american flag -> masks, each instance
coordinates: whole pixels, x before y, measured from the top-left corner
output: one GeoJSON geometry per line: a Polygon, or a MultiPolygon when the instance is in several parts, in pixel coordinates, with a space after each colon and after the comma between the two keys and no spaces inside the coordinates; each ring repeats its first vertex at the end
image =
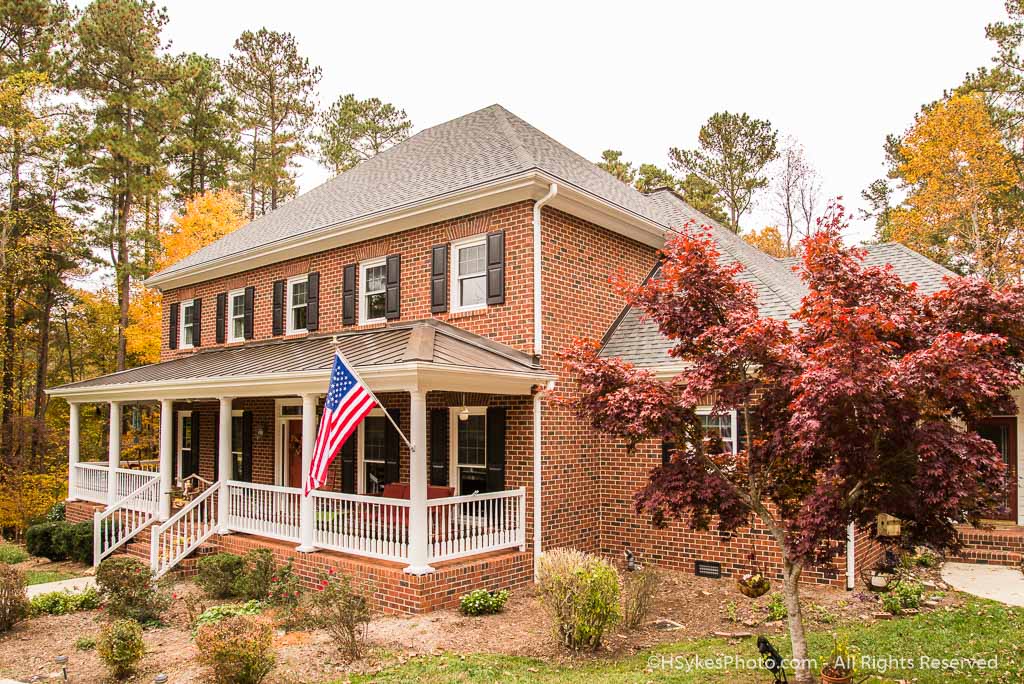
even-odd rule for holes
{"type": "Polygon", "coordinates": [[[317,435],[309,474],[305,488],[305,494],[323,485],[326,481],[328,468],[345,442],[376,404],[374,397],[370,391],[347,365],[340,353],[336,352],[323,412],[317,435]]]}

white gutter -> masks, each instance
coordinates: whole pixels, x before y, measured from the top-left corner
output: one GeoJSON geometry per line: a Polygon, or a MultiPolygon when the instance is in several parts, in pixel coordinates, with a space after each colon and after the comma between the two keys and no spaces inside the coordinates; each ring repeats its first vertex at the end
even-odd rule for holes
{"type": "Polygon", "coordinates": [[[534,203],[533,212],[533,286],[534,308],[534,355],[540,357],[542,350],[542,257],[541,208],[555,197],[558,191],[557,183],[551,183],[547,194],[541,199],[534,203]]]}
{"type": "Polygon", "coordinates": [[[847,530],[846,559],[846,586],[847,590],[853,590],[855,587],[855,527],[853,523],[849,523],[847,530]]]}
{"type": "MultiPolygon", "coordinates": [[[[542,525],[542,432],[542,420],[541,416],[542,404],[542,391],[538,390],[534,395],[533,402],[533,446],[534,452],[533,475],[533,536],[534,576],[535,582],[537,578],[541,553],[542,525]]],[[[554,389],[554,380],[548,382],[543,389],[548,390],[554,389]]]]}

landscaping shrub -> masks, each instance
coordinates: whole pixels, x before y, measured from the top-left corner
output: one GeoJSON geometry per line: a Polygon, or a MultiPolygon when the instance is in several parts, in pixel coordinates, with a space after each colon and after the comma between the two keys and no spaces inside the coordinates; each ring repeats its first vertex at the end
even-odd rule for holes
{"type": "Polygon", "coordinates": [[[321,573],[317,589],[307,595],[307,600],[310,624],[327,630],[350,659],[358,659],[361,640],[365,633],[365,628],[370,620],[369,600],[364,594],[353,587],[350,579],[346,576],[335,572],[333,568],[326,573],[321,573]]]}
{"type": "Polygon", "coordinates": [[[262,611],[262,607],[259,601],[251,600],[243,604],[219,605],[208,608],[201,613],[196,619],[192,628],[196,631],[201,627],[208,624],[212,624],[228,617],[233,617],[239,615],[257,615],[262,611]]]}
{"type": "Polygon", "coordinates": [[[169,603],[169,599],[155,588],[149,567],[134,558],[118,557],[105,559],[96,570],[96,580],[102,597],[111,616],[119,618],[130,618],[142,623],[157,622],[169,603]]]}
{"type": "Polygon", "coordinates": [[[5,564],[14,565],[28,560],[29,556],[27,552],[19,546],[11,544],[0,544],[0,564],[5,564]]]}
{"type": "Polygon", "coordinates": [[[574,650],[598,648],[605,632],[621,620],[619,581],[618,574],[614,567],[600,558],[571,549],[557,549],[546,553],[541,557],[538,574],[538,589],[542,602],[552,619],[556,636],[561,644],[574,650]]]}
{"type": "Polygon", "coordinates": [[[509,596],[508,590],[500,590],[492,592],[484,589],[476,589],[460,598],[460,612],[465,615],[476,616],[500,613],[503,609],[509,596]]]}
{"type": "Polygon", "coordinates": [[[30,600],[30,611],[33,616],[46,614],[57,615],[63,615],[80,611],[97,609],[100,605],[100,597],[95,588],[90,587],[81,592],[73,593],[66,591],[55,591],[37,595],[30,600]]]}
{"type": "Polygon", "coordinates": [[[248,599],[267,600],[269,596],[273,577],[277,576],[276,569],[272,553],[269,549],[262,548],[248,551],[243,558],[243,567],[236,580],[234,590],[234,594],[248,599]]]}
{"type": "Polygon", "coordinates": [[[765,608],[768,614],[767,621],[779,621],[787,618],[788,614],[783,595],[779,593],[774,593],[769,596],[768,602],[765,608]]]}
{"type": "Polygon", "coordinates": [[[89,651],[96,648],[96,639],[88,636],[83,636],[77,638],[74,644],[76,649],[80,651],[89,651]]]}
{"type": "Polygon", "coordinates": [[[66,519],[66,501],[59,501],[54,503],[46,513],[46,520],[50,522],[63,521],[66,519]]]}
{"type": "Polygon", "coordinates": [[[63,549],[58,543],[56,537],[60,528],[67,524],[63,522],[48,522],[31,526],[27,529],[25,537],[27,551],[32,556],[43,557],[53,561],[65,560],[67,556],[63,549]]]}
{"type": "Polygon", "coordinates": [[[653,603],[660,580],[658,573],[653,567],[646,567],[636,571],[623,573],[622,580],[623,625],[629,629],[636,629],[641,625],[647,616],[653,603]]]}
{"type": "Polygon", "coordinates": [[[24,574],[18,569],[10,565],[0,564],[0,632],[5,632],[28,615],[29,607],[26,595],[24,574]]]}
{"type": "Polygon", "coordinates": [[[57,527],[53,534],[53,540],[62,556],[82,563],[91,565],[93,561],[93,523],[88,521],[75,524],[64,522],[55,523],[57,527]]]}
{"type": "Polygon", "coordinates": [[[145,651],[142,626],[136,621],[131,619],[120,619],[112,623],[103,629],[96,645],[97,652],[113,678],[119,680],[125,679],[134,674],[138,663],[144,655],[145,651]]]}
{"type": "Polygon", "coordinates": [[[290,559],[285,565],[277,568],[271,579],[268,594],[270,604],[277,607],[292,608],[298,605],[302,592],[300,580],[293,570],[292,562],[290,559]]]}
{"type": "Polygon", "coordinates": [[[274,668],[275,658],[272,648],[273,630],[266,621],[256,616],[236,615],[202,626],[197,632],[195,643],[199,652],[198,661],[210,669],[213,681],[222,684],[259,684],[274,668]]]}
{"type": "Polygon", "coordinates": [[[240,556],[229,553],[217,553],[200,558],[197,564],[197,574],[196,581],[211,598],[228,598],[234,595],[236,584],[244,566],[243,560],[240,556]]]}
{"type": "Polygon", "coordinates": [[[924,588],[922,584],[912,581],[902,581],[890,591],[884,595],[882,599],[883,607],[886,611],[894,615],[899,615],[905,610],[919,608],[924,592],[924,588]]]}

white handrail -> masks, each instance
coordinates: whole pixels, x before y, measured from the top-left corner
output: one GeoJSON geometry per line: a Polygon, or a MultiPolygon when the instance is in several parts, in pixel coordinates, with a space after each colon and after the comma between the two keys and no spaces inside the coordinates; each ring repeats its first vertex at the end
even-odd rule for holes
{"type": "Polygon", "coordinates": [[[501,549],[516,547],[525,550],[525,508],[526,496],[525,487],[512,490],[482,494],[466,495],[428,500],[428,559],[433,562],[458,558],[501,549]]]}
{"type": "Polygon", "coordinates": [[[225,483],[226,488],[223,495],[228,497],[228,518],[225,525],[230,530],[288,541],[298,542],[300,538],[300,518],[301,490],[297,488],[258,484],[231,480],[225,483]]]}
{"type": "Polygon", "coordinates": [[[159,578],[190,554],[218,530],[217,511],[217,500],[215,496],[221,489],[221,482],[216,482],[195,499],[164,522],[154,528],[151,535],[150,564],[155,577],[159,578]]]}
{"type": "Polygon", "coordinates": [[[317,491],[313,493],[314,517],[314,546],[386,560],[408,561],[409,541],[409,501],[404,499],[317,491]]]}
{"type": "Polygon", "coordinates": [[[159,511],[159,479],[149,479],[145,483],[104,510],[94,512],[94,520],[93,539],[94,543],[93,564],[98,565],[100,561],[135,536],[154,521],[159,511]]]}
{"type": "Polygon", "coordinates": [[[74,491],[69,491],[69,497],[97,503],[106,503],[108,496],[108,469],[91,463],[77,463],[74,467],[77,473],[75,480],[76,484],[74,491]]]}
{"type": "Polygon", "coordinates": [[[150,481],[154,481],[159,479],[159,474],[154,472],[121,468],[113,470],[117,479],[117,491],[119,496],[124,497],[150,481]]]}

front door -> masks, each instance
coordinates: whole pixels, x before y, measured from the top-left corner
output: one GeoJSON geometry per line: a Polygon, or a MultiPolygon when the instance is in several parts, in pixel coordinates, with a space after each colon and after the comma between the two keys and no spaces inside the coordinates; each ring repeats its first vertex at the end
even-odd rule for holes
{"type": "Polygon", "coordinates": [[[293,487],[301,487],[302,483],[302,419],[290,419],[285,422],[285,455],[287,466],[287,481],[284,486],[293,487]]]}
{"type": "Polygon", "coordinates": [[[985,419],[976,427],[980,436],[994,443],[1000,452],[1007,467],[1006,472],[1007,487],[1005,493],[1004,506],[996,518],[1016,521],[1018,512],[1017,447],[1016,422],[1015,417],[985,419]]]}

